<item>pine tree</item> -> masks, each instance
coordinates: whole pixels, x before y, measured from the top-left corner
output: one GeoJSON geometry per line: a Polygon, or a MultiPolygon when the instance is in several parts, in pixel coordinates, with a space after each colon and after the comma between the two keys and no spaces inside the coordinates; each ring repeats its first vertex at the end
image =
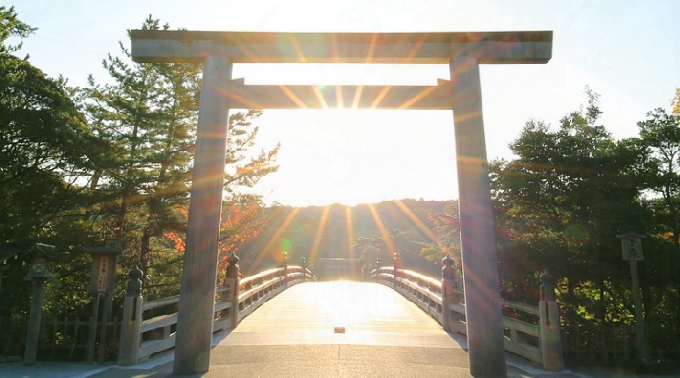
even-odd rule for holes
{"type": "MultiPolygon", "coordinates": [[[[97,135],[110,144],[108,159],[100,165],[91,186],[106,199],[101,204],[100,238],[120,238],[129,252],[123,265],[138,265],[152,281],[144,284],[148,288],[158,285],[173,286],[164,277],[179,277],[177,252],[167,235],[182,236],[186,225],[186,218],[183,214],[187,207],[190,193],[202,68],[200,64],[159,64],[131,62],[131,53],[121,44],[122,57],[109,56],[102,63],[112,80],[111,84],[98,85],[90,76],[90,86],[81,95],[83,107],[87,110],[91,125],[97,135]]],[[[257,135],[257,128],[252,123],[262,112],[251,110],[244,113],[231,114],[229,121],[229,140],[225,170],[225,192],[227,200],[238,194],[239,188],[252,186],[263,176],[276,170],[275,161],[279,146],[253,157],[251,151],[257,135]]],[[[169,25],[162,25],[150,16],[141,27],[146,30],[169,30],[169,25]]]]}

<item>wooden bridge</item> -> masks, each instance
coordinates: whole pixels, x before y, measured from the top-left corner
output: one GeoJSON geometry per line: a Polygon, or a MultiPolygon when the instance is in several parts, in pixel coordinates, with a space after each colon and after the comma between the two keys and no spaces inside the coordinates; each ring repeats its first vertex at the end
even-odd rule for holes
{"type": "MultiPolygon", "coordinates": [[[[301,267],[289,266],[266,271],[217,288],[214,320],[215,342],[210,356],[211,366],[208,376],[286,376],[288,372],[299,372],[293,376],[326,377],[387,376],[469,376],[463,295],[453,284],[408,270],[385,267],[373,271],[369,282],[340,281],[316,282],[310,271],[301,267]]],[[[127,296],[124,314],[119,363],[129,375],[137,364],[174,347],[178,297],[143,303],[141,296],[127,296]]],[[[559,322],[553,322],[550,303],[532,305],[505,301],[504,324],[508,356],[518,356],[537,368],[555,371],[563,369],[560,358],[558,366],[550,358],[556,353],[561,354],[549,340],[559,336],[559,322]]],[[[113,369],[100,377],[115,377],[113,369]]],[[[171,375],[171,364],[167,364],[165,374],[171,375]]],[[[145,377],[141,370],[133,375],[145,377]]],[[[513,368],[508,366],[508,374],[512,376],[513,368]]]]}

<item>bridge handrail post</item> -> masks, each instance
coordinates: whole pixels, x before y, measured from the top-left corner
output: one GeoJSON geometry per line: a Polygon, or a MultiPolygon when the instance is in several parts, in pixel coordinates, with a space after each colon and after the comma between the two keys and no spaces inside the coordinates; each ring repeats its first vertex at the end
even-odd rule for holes
{"type": "Polygon", "coordinates": [[[287,264],[282,267],[283,269],[283,276],[284,290],[288,288],[288,284],[290,279],[289,274],[290,273],[291,273],[287,264]]]}
{"type": "Polygon", "coordinates": [[[307,279],[307,268],[306,259],[304,256],[301,259],[302,279],[304,283],[307,279]]]}
{"type": "Polygon", "coordinates": [[[454,260],[448,255],[442,259],[443,268],[442,269],[442,283],[441,287],[442,307],[442,325],[445,331],[451,331],[451,323],[452,319],[450,306],[454,301],[454,295],[455,271],[453,267],[454,260]]]}
{"type": "Polygon", "coordinates": [[[231,302],[230,314],[231,328],[236,328],[239,322],[239,314],[240,310],[239,305],[239,289],[240,291],[239,277],[240,273],[238,264],[239,258],[232,251],[232,253],[227,260],[228,264],[226,271],[225,283],[230,286],[229,296],[228,297],[231,302]]]}
{"type": "Polygon", "coordinates": [[[123,317],[121,322],[121,326],[119,346],[118,365],[125,366],[135,365],[138,361],[138,354],[140,346],[140,331],[142,323],[142,316],[143,298],[141,294],[142,284],[140,279],[143,273],[139,268],[133,268],[129,273],[130,278],[128,282],[126,296],[124,300],[123,317]]]}
{"type": "Polygon", "coordinates": [[[400,277],[401,263],[401,257],[399,253],[395,252],[393,256],[393,289],[397,290],[398,284],[398,278],[400,277]]]}
{"type": "Polygon", "coordinates": [[[543,367],[548,370],[557,371],[564,369],[564,364],[561,337],[561,331],[559,309],[559,305],[556,300],[554,284],[552,282],[552,277],[546,269],[540,276],[542,282],[540,286],[539,317],[541,338],[540,343],[543,362],[543,367]]]}

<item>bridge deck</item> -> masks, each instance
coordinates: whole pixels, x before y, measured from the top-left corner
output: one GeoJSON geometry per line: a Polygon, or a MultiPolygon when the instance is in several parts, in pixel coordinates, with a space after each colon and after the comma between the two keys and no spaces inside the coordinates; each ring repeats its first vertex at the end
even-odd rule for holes
{"type": "Polygon", "coordinates": [[[461,337],[456,341],[448,334],[429,316],[412,303],[386,286],[372,283],[347,281],[305,283],[294,286],[273,299],[242,321],[235,330],[220,342],[219,346],[240,345],[306,345],[310,344],[369,345],[461,349],[461,343],[465,344],[465,338],[461,337]],[[336,327],[344,327],[345,333],[336,332],[336,327]]]}
{"type": "Polygon", "coordinates": [[[247,376],[276,377],[285,376],[308,377],[452,376],[468,376],[467,354],[460,346],[465,342],[463,337],[458,341],[450,336],[431,318],[402,296],[382,285],[347,281],[299,284],[289,289],[270,301],[245,319],[212,350],[210,375],[220,376],[225,373],[247,376]]]}
{"type": "MultiPolygon", "coordinates": [[[[218,336],[212,351],[210,372],[200,377],[439,377],[470,377],[464,336],[446,333],[436,321],[420,310],[417,306],[389,288],[375,283],[337,281],[306,283],[293,286],[268,302],[241,322],[236,329],[218,336]],[[344,327],[344,333],[336,332],[336,327],[344,327]]],[[[101,378],[136,377],[170,377],[172,372],[172,363],[168,362],[147,370],[140,366],[125,368],[118,367],[109,369],[93,376],[101,378]]],[[[520,377],[541,376],[529,375],[508,365],[508,376],[520,377]]]]}

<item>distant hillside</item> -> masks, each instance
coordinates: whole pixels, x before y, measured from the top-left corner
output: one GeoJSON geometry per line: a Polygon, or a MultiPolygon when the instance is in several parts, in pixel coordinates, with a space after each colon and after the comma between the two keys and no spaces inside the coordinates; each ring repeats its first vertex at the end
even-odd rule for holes
{"type": "MultiPolygon", "coordinates": [[[[443,212],[446,201],[401,200],[359,205],[351,207],[340,205],[300,207],[277,206],[266,209],[272,218],[258,237],[244,245],[239,253],[242,270],[246,275],[270,266],[278,265],[283,252],[287,252],[289,263],[298,265],[304,255],[309,266],[319,266],[320,259],[333,258],[359,258],[359,252],[352,249],[353,242],[362,237],[381,236],[380,226],[385,230],[398,230],[402,235],[397,242],[396,250],[402,255],[403,267],[436,274],[441,269],[419,257],[421,247],[420,243],[436,243],[430,236],[434,235],[431,215],[443,212]]],[[[382,258],[386,265],[391,265],[392,256],[385,246],[382,258]]]]}

